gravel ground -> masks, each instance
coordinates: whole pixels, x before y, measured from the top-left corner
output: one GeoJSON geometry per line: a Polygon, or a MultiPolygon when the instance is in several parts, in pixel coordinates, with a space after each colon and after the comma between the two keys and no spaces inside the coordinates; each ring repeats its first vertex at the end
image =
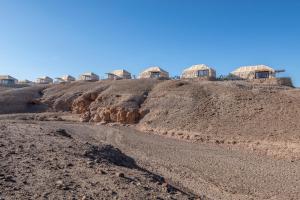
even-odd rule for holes
{"type": "MultiPolygon", "coordinates": [[[[32,199],[123,199],[195,199],[196,195],[182,191],[173,186],[165,181],[163,177],[155,174],[137,165],[134,159],[124,154],[118,149],[108,144],[101,141],[86,139],[85,134],[81,132],[73,132],[69,130],[62,129],[60,124],[55,122],[51,123],[26,123],[11,121],[0,121],[0,199],[10,200],[21,199],[19,200],[32,199]]],[[[76,125],[69,125],[76,129],[76,125]]]]}
{"type": "Polygon", "coordinates": [[[202,199],[300,199],[300,162],[274,158],[226,149],[216,145],[193,143],[140,132],[131,127],[117,126],[113,127],[83,123],[46,121],[29,121],[1,120],[0,127],[1,171],[0,176],[1,197],[8,199],[36,199],[68,197],[101,199],[158,199],[186,199],[195,197],[202,199]],[[114,153],[108,153],[110,157],[100,149],[111,149],[114,153]],[[163,181],[158,177],[164,177],[163,181]],[[126,178],[122,177],[121,172],[126,178]]]}

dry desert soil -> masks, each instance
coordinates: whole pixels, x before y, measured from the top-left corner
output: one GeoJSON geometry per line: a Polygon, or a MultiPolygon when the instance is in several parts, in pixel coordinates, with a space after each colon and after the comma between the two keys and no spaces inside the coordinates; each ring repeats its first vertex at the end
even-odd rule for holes
{"type": "Polygon", "coordinates": [[[0,199],[159,199],[286,199],[300,199],[300,89],[277,85],[256,84],[243,81],[218,81],[214,82],[177,80],[119,80],[115,81],[81,82],[47,85],[40,85],[22,88],[0,88],[0,199]]]}

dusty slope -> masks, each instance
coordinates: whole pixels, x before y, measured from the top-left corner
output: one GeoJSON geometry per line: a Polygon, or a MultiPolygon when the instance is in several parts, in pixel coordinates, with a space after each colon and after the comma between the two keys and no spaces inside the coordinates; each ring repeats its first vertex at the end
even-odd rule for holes
{"type": "Polygon", "coordinates": [[[37,112],[44,111],[46,110],[46,106],[41,105],[37,104],[34,100],[39,98],[43,95],[42,90],[46,87],[42,86],[33,86],[35,87],[15,88],[10,88],[0,89],[0,114],[11,113],[16,113],[37,112]]]}
{"type": "Polygon", "coordinates": [[[61,126],[55,122],[50,125],[47,123],[11,121],[0,121],[0,199],[10,200],[21,199],[19,200],[34,199],[103,199],[185,199],[192,198],[193,196],[180,191],[164,181],[163,177],[158,176],[138,166],[133,159],[112,146],[96,140],[87,137],[85,133],[61,129],[61,126]]]}
{"type": "Polygon", "coordinates": [[[11,89],[6,87],[1,86],[0,85],[0,90],[1,92],[7,90],[11,89]]]}
{"type": "Polygon", "coordinates": [[[299,139],[299,135],[295,134],[300,127],[300,118],[298,117],[300,113],[300,91],[295,92],[295,90],[282,90],[286,88],[274,87],[256,86],[245,83],[221,82],[185,82],[179,81],[177,82],[169,81],[160,84],[153,89],[142,108],[150,109],[150,112],[140,123],[148,127],[157,129],[162,128],[168,131],[173,129],[191,132],[200,132],[201,134],[224,135],[232,135],[237,136],[240,134],[247,136],[254,136],[259,138],[263,138],[271,134],[277,137],[284,137],[280,130],[285,130],[284,136],[293,139],[299,139]],[[289,95],[293,92],[295,96],[289,95]]]}
{"type": "Polygon", "coordinates": [[[271,86],[255,85],[244,82],[199,82],[167,81],[158,85],[153,89],[142,107],[151,111],[139,122],[138,127],[142,130],[147,130],[181,138],[188,138],[204,142],[214,142],[218,144],[227,144],[236,146],[235,144],[246,146],[252,149],[261,149],[267,154],[282,154],[283,156],[300,156],[300,136],[299,132],[300,128],[300,90],[278,86],[271,86]]]}

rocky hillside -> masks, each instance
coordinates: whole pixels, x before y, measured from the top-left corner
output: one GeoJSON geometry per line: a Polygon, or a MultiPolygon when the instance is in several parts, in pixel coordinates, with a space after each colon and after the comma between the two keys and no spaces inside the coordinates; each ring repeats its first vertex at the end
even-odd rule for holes
{"type": "Polygon", "coordinates": [[[67,84],[56,85],[44,90],[44,95],[41,101],[45,104],[49,105],[49,109],[55,111],[71,111],[77,114],[81,114],[81,120],[85,122],[89,121],[92,122],[116,122],[132,124],[137,123],[146,113],[140,108],[154,86],[159,83],[159,81],[153,80],[121,80],[119,81],[84,82],[78,82],[67,84]]]}
{"type": "Polygon", "coordinates": [[[144,131],[162,134],[168,136],[203,142],[213,142],[219,144],[233,144],[240,143],[246,145],[255,143],[255,148],[263,148],[273,145],[275,148],[284,144],[287,150],[285,154],[299,152],[299,146],[293,143],[300,141],[299,131],[300,127],[300,90],[282,86],[257,84],[240,81],[235,82],[231,81],[216,82],[171,80],[166,81],[158,80],[145,80],[130,80],[87,82],[80,82],[52,85],[40,92],[41,88],[29,88],[4,91],[0,99],[6,106],[1,108],[0,113],[21,111],[26,112],[29,108],[42,111],[41,106],[47,106],[48,111],[69,111],[80,115],[83,122],[100,122],[105,123],[118,122],[124,124],[135,124],[137,128],[144,131]],[[22,98],[15,105],[16,94],[26,97],[25,93],[33,99],[22,98]],[[40,93],[41,97],[38,104],[36,98],[40,93]]]}

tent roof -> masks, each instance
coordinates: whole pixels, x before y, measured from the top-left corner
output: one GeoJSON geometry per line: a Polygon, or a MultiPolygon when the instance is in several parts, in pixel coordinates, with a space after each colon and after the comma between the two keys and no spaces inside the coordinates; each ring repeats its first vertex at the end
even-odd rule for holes
{"type": "Polygon", "coordinates": [[[19,83],[31,83],[32,81],[26,79],[24,80],[19,81],[19,83]]]}
{"type": "Polygon", "coordinates": [[[39,79],[53,79],[47,76],[43,76],[38,78],[39,79]]]}
{"type": "Polygon", "coordinates": [[[202,70],[211,69],[215,70],[213,68],[207,65],[203,64],[195,64],[197,65],[193,65],[190,67],[185,69],[183,72],[191,71],[202,70]]]}
{"type": "Polygon", "coordinates": [[[64,79],[65,77],[65,79],[70,78],[74,78],[75,79],[73,76],[69,75],[63,75],[65,76],[60,77],[64,79]]]}
{"type": "Polygon", "coordinates": [[[234,71],[232,73],[248,72],[255,71],[269,71],[274,72],[276,71],[272,68],[268,66],[264,65],[255,65],[253,66],[243,66],[238,68],[234,71]]]}
{"type": "Polygon", "coordinates": [[[91,76],[95,75],[98,76],[98,75],[92,72],[88,72],[81,74],[84,76],[91,76]]]}
{"type": "Polygon", "coordinates": [[[168,72],[157,66],[153,66],[151,67],[150,67],[143,71],[142,73],[149,72],[159,72],[168,73],[168,72]]]}
{"type": "Polygon", "coordinates": [[[113,74],[119,76],[124,75],[122,74],[126,73],[130,74],[131,73],[123,69],[117,69],[119,70],[115,70],[110,73],[111,74],[113,74]]]}
{"type": "Polygon", "coordinates": [[[9,75],[0,75],[0,79],[6,79],[17,80],[17,79],[9,75]]]}

